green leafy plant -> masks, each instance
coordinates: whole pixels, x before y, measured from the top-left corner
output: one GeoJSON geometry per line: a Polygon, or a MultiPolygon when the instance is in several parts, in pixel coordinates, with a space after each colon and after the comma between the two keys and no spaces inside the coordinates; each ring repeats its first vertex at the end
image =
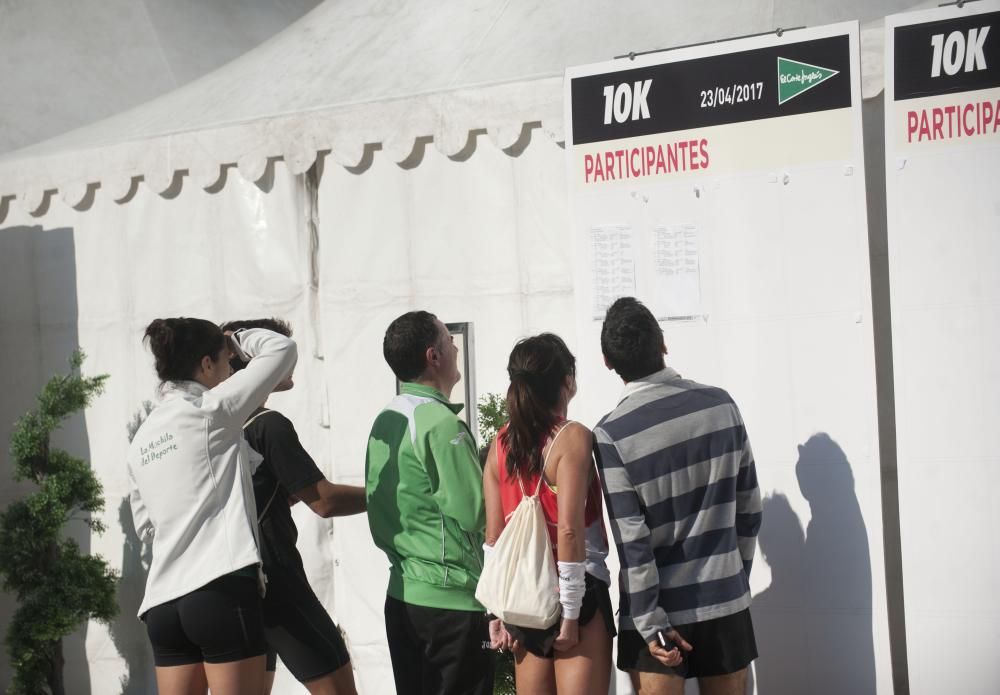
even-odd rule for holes
{"type": "Polygon", "coordinates": [[[115,597],[117,574],[100,556],[82,553],[76,541],[63,536],[64,526],[71,521],[81,521],[97,534],[104,532],[104,525],[95,515],[104,509],[103,488],[86,462],[50,445],[50,436],[70,415],[87,407],[93,398],[102,392],[107,376],[83,377],[79,371],[85,356],[76,350],[70,360],[70,373],[51,378],[38,397],[38,407],[18,420],[10,439],[15,481],[32,481],[38,490],[11,504],[0,516],[0,577],[4,589],[14,593],[19,605],[6,634],[6,646],[14,672],[8,693],[33,695],[40,693],[64,694],[62,638],[74,631],[80,623],[92,618],[109,624],[117,612],[115,597]]]}
{"type": "Polygon", "coordinates": [[[501,427],[505,424],[509,416],[507,409],[506,399],[500,394],[490,392],[483,395],[479,400],[477,405],[478,417],[478,426],[480,437],[480,441],[483,445],[488,447],[501,427]]]}
{"type": "MultiPolygon", "coordinates": [[[[490,445],[501,427],[505,424],[509,417],[507,409],[506,399],[502,395],[495,393],[486,393],[479,400],[477,404],[479,433],[482,446],[480,452],[480,458],[484,463],[490,445]]],[[[495,653],[494,695],[515,695],[516,691],[513,654],[509,651],[499,652],[495,653]]]]}

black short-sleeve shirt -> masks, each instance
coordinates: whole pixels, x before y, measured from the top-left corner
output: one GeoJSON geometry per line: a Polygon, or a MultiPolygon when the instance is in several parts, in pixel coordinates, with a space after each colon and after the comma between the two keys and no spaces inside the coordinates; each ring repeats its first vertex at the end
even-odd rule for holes
{"type": "Polygon", "coordinates": [[[263,461],[252,476],[257,512],[260,523],[261,552],[264,568],[277,564],[302,570],[302,560],[296,548],[297,532],[288,501],[291,495],[325,477],[303,447],[290,420],[279,412],[260,408],[252,415],[244,429],[244,433],[250,446],[263,456],[263,461]]]}

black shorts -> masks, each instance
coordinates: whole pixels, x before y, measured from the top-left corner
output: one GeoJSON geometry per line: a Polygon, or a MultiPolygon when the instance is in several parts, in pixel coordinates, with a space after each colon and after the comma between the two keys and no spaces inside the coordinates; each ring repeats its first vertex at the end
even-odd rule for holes
{"type": "Polygon", "coordinates": [[[305,577],[297,568],[274,564],[266,569],[268,579],[267,592],[263,601],[264,630],[268,648],[267,657],[267,671],[275,671],[277,655],[297,680],[302,684],[334,672],[351,661],[341,632],[318,599],[305,577]]]}
{"type": "Polygon", "coordinates": [[[688,678],[695,678],[717,676],[735,672],[747,667],[758,655],[749,608],[738,613],[711,620],[683,625],[675,625],[674,629],[694,648],[691,652],[682,652],[684,659],[681,665],[675,668],[665,666],[649,653],[648,645],[635,630],[622,631],[619,639],[617,665],[619,670],[673,674],[688,678]]]}
{"type": "Polygon", "coordinates": [[[491,649],[485,612],[441,609],[412,605],[387,596],[385,607],[385,619],[389,649],[397,695],[493,695],[495,652],[491,649]]]}
{"type": "MultiPolygon", "coordinates": [[[[615,637],[614,613],[607,584],[587,573],[585,580],[586,588],[579,616],[579,626],[587,625],[597,614],[601,615],[610,636],[615,637]]],[[[507,631],[531,653],[539,657],[550,658],[554,655],[553,646],[561,625],[561,618],[550,627],[543,629],[526,628],[505,624],[507,631]]]]}
{"type": "Polygon", "coordinates": [[[264,635],[261,604],[254,566],[252,575],[244,572],[227,574],[186,595],[151,608],[143,616],[154,653],[154,662],[157,667],[170,667],[204,662],[211,663],[226,663],[263,655],[266,650],[264,635]]]}

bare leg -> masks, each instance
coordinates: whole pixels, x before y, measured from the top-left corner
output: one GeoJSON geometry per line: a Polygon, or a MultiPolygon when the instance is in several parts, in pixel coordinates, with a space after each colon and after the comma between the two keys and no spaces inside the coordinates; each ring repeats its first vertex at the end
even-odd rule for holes
{"type": "Polygon", "coordinates": [[[515,680],[518,695],[555,695],[556,691],[555,677],[552,659],[546,659],[534,655],[522,648],[515,652],[515,680]]]}
{"type": "Polygon", "coordinates": [[[736,672],[719,676],[699,678],[699,691],[701,695],[744,695],[746,687],[747,673],[747,669],[744,668],[736,672]]]}
{"type": "Polygon", "coordinates": [[[309,691],[311,695],[357,695],[351,663],[347,663],[335,671],[303,684],[309,691]]]}
{"type": "Polygon", "coordinates": [[[266,656],[262,655],[233,662],[215,664],[205,663],[205,671],[212,695],[263,695],[265,684],[266,656]]]}
{"type": "Polygon", "coordinates": [[[683,695],[685,679],[680,676],[656,673],[628,671],[637,695],[683,695]]]}
{"type": "Polygon", "coordinates": [[[206,695],[208,686],[203,664],[199,663],[172,667],[156,667],[155,671],[156,675],[158,692],[162,695],[206,695]]]}
{"type": "Polygon", "coordinates": [[[264,695],[271,695],[272,690],[275,678],[276,672],[272,671],[265,671],[265,684],[264,695]]]}
{"type": "Polygon", "coordinates": [[[608,692],[611,672],[611,638],[601,615],[597,615],[586,625],[580,628],[580,640],[574,648],[568,651],[555,653],[554,666],[557,690],[561,693],[574,693],[594,695],[604,695],[608,692]]]}

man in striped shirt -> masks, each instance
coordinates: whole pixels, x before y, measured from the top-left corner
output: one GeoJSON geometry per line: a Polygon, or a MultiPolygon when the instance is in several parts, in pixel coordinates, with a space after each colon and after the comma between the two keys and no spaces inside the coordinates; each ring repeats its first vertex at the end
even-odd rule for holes
{"type": "Polygon", "coordinates": [[[682,694],[685,678],[698,678],[701,695],[743,695],[748,665],[757,655],[749,609],[751,598],[748,580],[761,518],[761,503],[751,448],[739,410],[726,391],[686,380],[664,364],[665,345],[661,328],[648,309],[631,297],[619,299],[609,308],[602,328],[601,343],[606,365],[621,376],[626,385],[621,403],[594,428],[597,457],[613,532],[621,563],[618,668],[629,672],[638,694],[682,694]]]}

